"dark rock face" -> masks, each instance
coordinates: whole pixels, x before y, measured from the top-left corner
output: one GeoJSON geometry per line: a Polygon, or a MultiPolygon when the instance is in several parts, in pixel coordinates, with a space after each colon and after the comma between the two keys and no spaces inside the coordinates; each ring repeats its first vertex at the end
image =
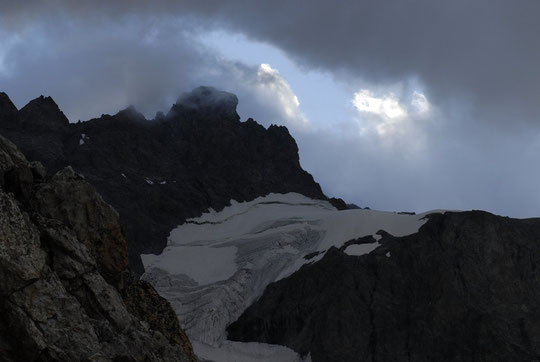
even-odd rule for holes
{"type": "Polygon", "coordinates": [[[95,258],[99,272],[107,281],[119,289],[123,288],[124,284],[122,279],[123,273],[128,267],[128,261],[126,243],[121,230],[118,214],[97,195],[95,189],[79,175],[75,173],[71,167],[67,167],[59,172],[37,190],[32,200],[32,207],[46,218],[58,220],[74,231],[79,241],[83,243],[95,258]]]}
{"type": "Polygon", "coordinates": [[[150,283],[143,280],[136,279],[133,274],[126,274],[131,279],[127,282],[127,286],[122,292],[124,302],[128,311],[137,318],[147,323],[151,329],[158,330],[167,338],[171,341],[181,346],[188,356],[194,356],[193,348],[187,336],[181,328],[180,323],[176,314],[167,300],[160,296],[150,283]]]}
{"type": "Polygon", "coordinates": [[[0,361],[108,361],[112,360],[133,361],[196,361],[192,349],[170,305],[159,297],[152,287],[137,281],[135,277],[127,268],[127,244],[121,232],[118,215],[94,190],[85,179],[68,167],[48,179],[42,165],[28,162],[12,143],[0,137],[0,361]],[[133,300],[137,300],[137,308],[132,307],[133,300]]]}
{"type": "Polygon", "coordinates": [[[251,120],[240,122],[236,111],[237,99],[234,95],[207,87],[202,87],[182,96],[165,117],[162,113],[154,121],[148,121],[131,107],[113,116],[105,115],[100,118],[76,124],[66,124],[65,119],[51,98],[38,98],[16,113],[17,121],[25,127],[13,130],[10,126],[13,116],[0,118],[0,131],[9,138],[32,160],[38,160],[54,172],[68,165],[87,179],[120,214],[120,220],[130,244],[128,249],[130,265],[137,273],[143,273],[140,253],[160,253],[165,245],[168,233],[187,218],[198,216],[210,207],[219,210],[228,205],[231,199],[244,202],[269,193],[298,192],[313,198],[325,198],[319,185],[300,167],[297,146],[285,127],[271,126],[267,129],[251,120]],[[47,132],[41,132],[45,124],[47,132]]]}
{"type": "Polygon", "coordinates": [[[184,118],[191,118],[206,119],[210,118],[227,121],[239,121],[239,117],[236,112],[236,108],[238,104],[238,98],[233,94],[218,90],[212,87],[203,87],[195,88],[192,92],[181,95],[178,99],[177,103],[172,107],[167,116],[169,118],[176,118],[180,115],[184,115],[184,118]]]}
{"type": "Polygon", "coordinates": [[[54,132],[59,130],[63,130],[68,126],[69,121],[51,97],[40,96],[40,97],[33,100],[21,109],[19,113],[19,121],[23,129],[27,129],[33,132],[54,132]]]}
{"type": "Polygon", "coordinates": [[[28,159],[34,161],[39,161],[46,165],[49,170],[55,172],[68,165],[66,157],[64,155],[64,144],[69,126],[68,120],[58,107],[52,98],[41,96],[33,100],[17,112],[15,107],[11,102],[6,94],[2,93],[0,103],[0,133],[16,144],[23,152],[28,159]]]}
{"type": "Polygon", "coordinates": [[[433,214],[417,234],[398,238],[385,234],[381,240],[382,245],[369,255],[349,256],[335,248],[331,249],[321,261],[305,266],[290,277],[268,286],[263,296],[227,329],[231,340],[254,341],[286,345],[303,354],[310,353],[314,361],[540,361],[540,219],[520,220],[500,217],[484,212],[475,212],[433,214]]]}
{"type": "Polygon", "coordinates": [[[18,111],[14,104],[11,101],[6,93],[0,91],[0,124],[2,124],[4,128],[11,129],[15,129],[19,128],[18,117],[17,115],[18,111]]]}
{"type": "Polygon", "coordinates": [[[335,198],[333,197],[327,200],[337,209],[340,210],[344,210],[348,209],[348,206],[344,200],[340,198],[335,198]]]}

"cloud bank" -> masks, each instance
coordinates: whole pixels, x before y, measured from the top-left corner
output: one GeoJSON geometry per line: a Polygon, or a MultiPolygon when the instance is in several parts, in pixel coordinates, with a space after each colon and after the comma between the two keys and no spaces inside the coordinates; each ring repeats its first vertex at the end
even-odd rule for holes
{"type": "MultiPolygon", "coordinates": [[[[339,3],[306,0],[262,2],[230,1],[116,1],[74,2],[62,0],[13,2],[0,0],[0,85],[20,106],[41,93],[53,96],[72,121],[94,117],[132,104],[150,118],[157,110],[166,110],[181,93],[200,85],[209,85],[238,94],[240,114],[245,118],[252,116],[263,124],[278,123],[287,125],[299,143],[302,165],[318,179],[327,193],[367,206],[391,210],[408,209],[419,211],[431,208],[482,209],[517,216],[540,215],[540,195],[536,190],[540,180],[540,169],[536,167],[540,146],[540,109],[537,105],[540,92],[540,48],[538,44],[540,2],[529,0],[517,2],[494,0],[436,2],[427,0],[351,1],[339,3]],[[243,34],[253,41],[270,44],[284,51],[298,66],[299,71],[317,70],[331,75],[351,96],[342,102],[351,116],[326,126],[309,122],[310,109],[303,109],[302,97],[274,66],[271,61],[256,65],[227,59],[200,40],[199,34],[218,30],[243,34]]],[[[332,92],[324,88],[316,92],[332,92]]]]}

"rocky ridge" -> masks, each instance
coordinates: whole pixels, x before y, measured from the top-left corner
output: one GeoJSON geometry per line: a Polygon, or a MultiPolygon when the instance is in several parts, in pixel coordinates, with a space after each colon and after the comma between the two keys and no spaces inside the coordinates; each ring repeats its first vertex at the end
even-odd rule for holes
{"type": "MultiPolygon", "coordinates": [[[[455,213],[433,214],[417,233],[399,238],[381,231],[381,246],[368,255],[351,256],[336,248],[330,249],[321,261],[303,267],[293,275],[268,286],[262,297],[246,310],[240,318],[228,328],[228,339],[247,342],[252,341],[284,345],[304,355],[310,354],[314,361],[540,361],[540,260],[540,219],[511,219],[479,211],[455,213]]],[[[370,236],[351,243],[374,243],[374,238],[370,236]]]]}
{"type": "MultiPolygon", "coordinates": [[[[111,116],[105,115],[89,121],[70,124],[51,98],[39,97],[18,111],[4,92],[0,94],[0,132],[10,139],[32,160],[41,161],[49,170],[56,171],[69,165],[87,179],[120,214],[120,220],[130,244],[128,249],[130,264],[137,273],[144,272],[139,254],[160,253],[165,246],[169,232],[188,218],[195,217],[210,208],[218,210],[229,204],[230,200],[245,201],[271,193],[297,192],[316,199],[326,199],[320,187],[300,165],[297,145],[285,127],[271,126],[267,129],[250,119],[241,123],[236,110],[238,100],[235,95],[207,87],[201,87],[181,96],[166,115],[158,114],[154,120],[147,120],[132,107],[111,116]]],[[[337,208],[347,208],[341,199],[329,199],[337,208]]]]}
{"type": "Polygon", "coordinates": [[[49,177],[41,164],[27,161],[24,155],[8,140],[0,136],[0,295],[0,360],[9,361],[196,361],[191,345],[170,306],[148,283],[138,280],[128,269],[127,247],[116,211],[108,205],[85,179],[68,167],[49,177]]]}

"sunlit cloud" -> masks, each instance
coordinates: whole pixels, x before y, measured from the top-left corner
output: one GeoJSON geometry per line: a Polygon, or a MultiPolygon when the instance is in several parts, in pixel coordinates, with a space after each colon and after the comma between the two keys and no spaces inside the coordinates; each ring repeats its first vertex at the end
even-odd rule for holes
{"type": "Polygon", "coordinates": [[[418,113],[421,114],[425,114],[429,112],[430,110],[430,105],[425,95],[424,94],[417,91],[414,91],[412,98],[411,105],[414,110],[418,113]]]}
{"type": "Polygon", "coordinates": [[[363,89],[353,94],[351,102],[356,110],[360,137],[377,140],[379,146],[399,152],[406,157],[412,157],[425,150],[427,146],[428,136],[426,126],[430,123],[426,121],[430,114],[431,106],[425,94],[415,90],[411,93],[404,91],[402,86],[401,91],[395,92],[376,93],[368,89],[363,89]]]}
{"type": "Polygon", "coordinates": [[[273,68],[268,64],[262,64],[258,67],[257,74],[257,80],[255,88],[259,96],[263,98],[270,104],[274,104],[281,114],[287,124],[294,127],[306,127],[308,124],[308,120],[304,114],[300,111],[300,103],[298,98],[285,78],[282,77],[278,70],[273,68]]]}
{"type": "Polygon", "coordinates": [[[377,97],[370,91],[366,89],[363,89],[353,95],[353,104],[358,111],[369,113],[379,116],[383,116],[392,119],[406,116],[406,111],[400,104],[399,99],[393,94],[389,94],[383,97],[377,97]]]}

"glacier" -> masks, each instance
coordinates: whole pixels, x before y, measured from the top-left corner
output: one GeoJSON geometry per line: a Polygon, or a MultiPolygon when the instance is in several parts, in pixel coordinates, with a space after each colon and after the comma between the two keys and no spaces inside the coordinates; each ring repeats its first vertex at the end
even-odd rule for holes
{"type": "Polygon", "coordinates": [[[380,247],[378,231],[382,230],[396,236],[403,236],[415,233],[426,221],[426,214],[444,211],[436,210],[414,215],[364,209],[336,210],[328,201],[311,199],[296,193],[283,194],[272,194],[247,202],[231,201],[231,205],[218,212],[211,209],[200,217],[190,219],[170,232],[167,246],[160,255],[145,254],[142,258],[146,271],[142,278],[151,283],[172,305],[180,319],[200,358],[217,362],[233,360],[282,361],[303,361],[298,355],[286,347],[232,342],[226,339],[226,327],[240,316],[244,310],[261,295],[267,285],[290,275],[306,264],[320,260],[331,246],[340,247],[347,241],[372,234],[377,242],[372,244],[350,245],[344,251],[351,255],[364,255],[380,247]]]}

